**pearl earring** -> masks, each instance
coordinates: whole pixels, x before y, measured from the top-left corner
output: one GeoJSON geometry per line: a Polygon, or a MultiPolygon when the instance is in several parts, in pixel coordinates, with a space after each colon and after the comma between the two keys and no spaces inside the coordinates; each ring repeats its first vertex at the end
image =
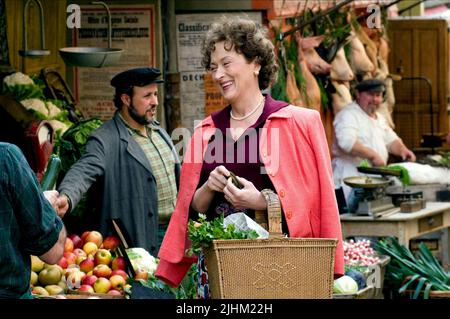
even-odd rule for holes
{"type": "Polygon", "coordinates": [[[255,76],[258,76],[259,74],[259,70],[255,70],[254,72],[255,76]]]}

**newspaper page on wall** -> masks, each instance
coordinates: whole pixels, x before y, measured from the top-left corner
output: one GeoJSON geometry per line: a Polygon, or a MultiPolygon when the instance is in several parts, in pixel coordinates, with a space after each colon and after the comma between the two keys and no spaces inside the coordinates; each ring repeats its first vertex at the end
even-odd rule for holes
{"type": "Polygon", "coordinates": [[[204,35],[208,30],[211,23],[218,20],[223,16],[234,16],[245,15],[261,25],[262,21],[261,12],[246,12],[245,14],[227,13],[186,14],[176,15],[178,58],[178,67],[180,74],[180,104],[181,122],[182,126],[192,130],[194,126],[194,121],[201,120],[205,117],[205,96],[204,81],[205,71],[201,64],[201,46],[204,35]]]}
{"type": "MultiPolygon", "coordinates": [[[[110,5],[112,28],[112,47],[124,49],[119,62],[116,66],[97,68],[91,68],[79,67],[74,70],[75,82],[75,93],[80,109],[86,113],[88,117],[96,117],[104,121],[112,117],[116,109],[113,103],[114,90],[110,85],[111,78],[116,74],[130,68],[155,65],[155,45],[154,40],[155,36],[154,15],[155,11],[153,5],[110,5]]],[[[73,45],[81,47],[108,47],[108,22],[106,10],[101,6],[89,6],[81,6],[81,28],[73,32],[73,45]]]]}

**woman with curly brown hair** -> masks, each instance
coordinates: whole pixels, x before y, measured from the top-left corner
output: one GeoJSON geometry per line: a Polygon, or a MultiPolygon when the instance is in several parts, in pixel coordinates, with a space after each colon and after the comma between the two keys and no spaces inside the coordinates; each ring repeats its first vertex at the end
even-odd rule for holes
{"type": "MultiPolygon", "coordinates": [[[[187,237],[187,225],[189,217],[194,218],[196,213],[205,213],[209,219],[242,211],[254,219],[256,211],[268,209],[268,199],[278,196],[283,212],[282,216],[283,232],[292,237],[309,237],[336,238],[340,241],[336,252],[335,275],[343,274],[343,261],[342,238],[338,211],[334,193],[330,160],[324,129],[317,111],[294,106],[282,101],[276,101],[268,94],[262,94],[276,79],[278,68],[273,44],[266,36],[265,31],[250,20],[241,18],[225,19],[213,24],[207,33],[202,47],[203,65],[219,87],[228,106],[206,118],[195,130],[183,163],[178,200],[159,254],[161,260],[155,275],[172,286],[178,286],[191,265],[198,258],[185,256],[185,250],[190,246],[187,237]],[[236,175],[241,187],[236,187],[230,178],[231,171],[236,175]]],[[[209,297],[206,290],[201,297],[209,297]]]]}

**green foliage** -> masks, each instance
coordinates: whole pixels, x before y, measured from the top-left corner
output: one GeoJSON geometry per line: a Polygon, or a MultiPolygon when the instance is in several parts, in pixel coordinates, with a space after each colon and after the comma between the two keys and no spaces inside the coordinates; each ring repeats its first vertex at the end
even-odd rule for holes
{"type": "Polygon", "coordinates": [[[94,118],[85,120],[78,122],[80,123],[75,124],[63,134],[60,140],[55,144],[56,153],[60,156],[62,164],[62,172],[66,173],[70,168],[81,156],[84,151],[85,145],[87,141],[88,136],[96,129],[101,126],[103,122],[101,120],[94,118]]]}
{"type": "Polygon", "coordinates": [[[391,260],[386,269],[386,279],[393,287],[397,287],[399,293],[403,293],[408,289],[414,290],[413,299],[417,299],[422,291],[424,299],[428,299],[430,290],[446,291],[450,290],[450,272],[446,272],[429,250],[427,246],[422,242],[419,246],[419,250],[415,257],[410,250],[404,246],[399,244],[398,240],[392,237],[376,242],[376,248],[379,253],[390,256],[391,260]]]}
{"type": "Polygon", "coordinates": [[[400,179],[403,185],[406,186],[410,184],[410,176],[408,171],[405,167],[398,165],[390,165],[387,167],[388,169],[397,170],[401,172],[401,174],[400,179]]]}
{"type": "Polygon", "coordinates": [[[442,154],[442,157],[439,162],[441,162],[439,163],[445,166],[449,166],[450,168],[450,152],[442,154]]]}
{"type": "Polygon", "coordinates": [[[367,159],[365,159],[361,161],[359,165],[361,167],[367,168],[372,166],[371,165],[367,159]]]}
{"type": "Polygon", "coordinates": [[[274,99],[288,102],[289,100],[287,96],[286,89],[286,79],[287,77],[284,63],[281,56],[281,53],[278,53],[278,63],[279,67],[278,76],[276,81],[272,87],[271,90],[271,94],[274,99]]]}
{"type": "Polygon", "coordinates": [[[183,288],[183,287],[174,288],[168,285],[162,281],[158,279],[152,275],[149,275],[148,279],[146,281],[142,280],[135,280],[135,282],[140,284],[153,290],[159,291],[171,294],[172,295],[177,299],[187,299],[187,295],[183,288]]]}
{"type": "Polygon", "coordinates": [[[43,87],[40,86],[36,84],[17,84],[13,86],[8,85],[3,82],[2,94],[8,94],[10,95],[17,101],[34,98],[43,98],[43,87]]]}
{"type": "MultiPolygon", "coordinates": [[[[401,174],[399,178],[403,185],[406,186],[410,184],[410,176],[408,170],[404,167],[399,165],[391,164],[392,165],[377,167],[380,169],[392,170],[396,171],[400,171],[401,174]]],[[[372,166],[368,160],[364,159],[359,163],[359,167],[369,168],[372,167],[372,166]]]]}
{"type": "Polygon", "coordinates": [[[230,224],[224,227],[224,219],[223,214],[211,221],[206,221],[206,215],[202,214],[199,214],[199,218],[197,222],[190,219],[188,225],[189,238],[191,242],[191,248],[188,248],[187,255],[191,256],[194,254],[199,255],[203,249],[209,247],[212,241],[216,239],[248,239],[257,238],[258,234],[254,231],[241,231],[236,229],[234,224],[230,224]]]}
{"type": "Polygon", "coordinates": [[[329,104],[329,99],[327,93],[325,89],[321,78],[316,78],[320,91],[321,100],[321,104],[324,109],[327,109],[329,104]]]}

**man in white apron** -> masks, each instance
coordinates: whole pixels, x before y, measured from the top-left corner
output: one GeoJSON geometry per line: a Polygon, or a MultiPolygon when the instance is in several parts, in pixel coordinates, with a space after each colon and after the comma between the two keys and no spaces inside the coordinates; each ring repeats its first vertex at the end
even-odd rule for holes
{"type": "Polygon", "coordinates": [[[348,105],[336,114],[333,124],[335,134],[333,146],[332,150],[333,154],[332,166],[333,170],[335,187],[338,188],[343,187],[345,198],[349,202],[350,193],[352,189],[343,182],[343,178],[361,175],[357,170],[362,160],[367,159],[372,166],[384,166],[387,164],[389,153],[399,156],[404,160],[415,161],[416,158],[413,152],[406,147],[398,136],[389,126],[384,118],[377,111],[383,100],[383,95],[385,88],[383,81],[376,79],[371,79],[360,82],[356,86],[356,101],[348,105]]]}

